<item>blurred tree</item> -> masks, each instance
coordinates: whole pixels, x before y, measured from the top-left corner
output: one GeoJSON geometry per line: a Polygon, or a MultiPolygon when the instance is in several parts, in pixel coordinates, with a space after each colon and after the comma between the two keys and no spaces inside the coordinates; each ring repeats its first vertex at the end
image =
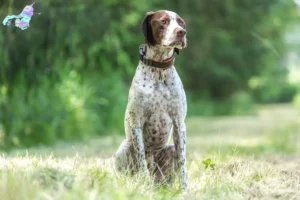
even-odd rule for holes
{"type": "Polygon", "coordinates": [[[283,40],[287,23],[292,18],[292,14],[295,9],[295,4],[291,1],[277,0],[254,0],[250,1],[230,0],[221,1],[215,0],[207,0],[197,1],[195,0],[183,1],[178,0],[171,4],[165,1],[156,5],[174,10],[181,14],[188,24],[188,47],[183,53],[183,58],[178,58],[177,66],[188,66],[185,68],[179,68],[184,76],[185,85],[192,94],[197,98],[207,97],[213,100],[224,100],[231,96],[238,91],[249,91],[249,80],[254,76],[267,75],[265,74],[270,73],[272,77],[276,71],[281,80],[286,78],[286,70],[282,65],[281,60],[285,52],[283,40]]]}
{"type": "MultiPolygon", "coordinates": [[[[31,145],[39,143],[51,143],[58,139],[82,138],[95,134],[106,134],[123,130],[123,120],[127,97],[128,87],[138,61],[138,47],[143,41],[141,30],[141,23],[146,11],[161,9],[174,10],[186,20],[188,32],[188,46],[176,60],[176,65],[182,77],[188,93],[198,99],[231,101],[237,92],[245,91],[236,98],[248,104],[249,80],[254,77],[260,82],[266,77],[271,78],[276,71],[276,79],[285,80],[285,70],[279,62],[284,52],[282,39],[285,23],[294,7],[282,0],[257,0],[247,1],[233,0],[219,1],[215,0],[163,1],[133,0],[123,1],[117,0],[55,1],[45,0],[35,3],[35,11],[42,14],[33,16],[29,29],[22,31],[12,26],[1,29],[0,34],[0,140],[2,146],[31,145]]],[[[7,1],[0,5],[0,14],[1,20],[8,14],[18,14],[24,7],[24,1],[7,1]]],[[[230,113],[228,109],[222,109],[224,113],[230,113]]]]}

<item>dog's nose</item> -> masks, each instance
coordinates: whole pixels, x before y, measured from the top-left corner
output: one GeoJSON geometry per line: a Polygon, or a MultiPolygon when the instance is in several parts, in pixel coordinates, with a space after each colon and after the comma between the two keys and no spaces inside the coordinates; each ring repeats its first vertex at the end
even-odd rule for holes
{"type": "Polygon", "coordinates": [[[178,37],[182,37],[186,35],[186,30],[182,29],[177,31],[177,35],[178,37]]]}

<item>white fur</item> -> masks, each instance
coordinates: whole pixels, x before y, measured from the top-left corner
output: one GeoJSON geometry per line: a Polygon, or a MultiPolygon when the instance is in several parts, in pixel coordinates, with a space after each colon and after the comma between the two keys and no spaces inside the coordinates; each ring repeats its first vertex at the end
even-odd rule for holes
{"type": "MultiPolygon", "coordinates": [[[[162,45],[165,46],[170,46],[170,44],[176,40],[176,36],[177,38],[175,31],[176,28],[182,28],[178,23],[176,20],[177,16],[177,14],[171,11],[165,11],[168,13],[170,21],[170,23],[166,32],[165,36],[162,41],[162,45]]],[[[180,45],[175,45],[177,46],[172,46],[180,49],[184,48],[180,45]]],[[[186,45],[186,36],[184,36],[184,39],[186,45]]]]}
{"type": "MultiPolygon", "coordinates": [[[[149,66],[140,61],[131,84],[125,116],[125,128],[126,138],[120,146],[115,155],[115,162],[117,169],[121,171],[131,169],[137,172],[143,172],[147,177],[150,173],[148,166],[154,165],[149,157],[155,158],[157,153],[163,155],[165,151],[170,153],[166,157],[158,158],[166,162],[162,165],[168,164],[168,159],[172,158],[174,164],[181,184],[182,189],[186,192],[188,191],[188,176],[186,166],[186,134],[185,119],[187,110],[186,97],[182,83],[174,65],[167,69],[160,69],[149,66]],[[173,136],[174,145],[167,145],[171,136],[173,136]],[[174,148],[174,152],[167,149],[174,148]]],[[[160,61],[171,57],[174,51],[174,47],[182,49],[182,45],[176,46],[170,46],[176,39],[176,34],[175,29],[180,27],[176,20],[177,15],[173,12],[167,11],[170,17],[170,24],[161,45],[147,46],[146,57],[153,60],[160,61]]],[[[154,163],[160,168],[159,163],[154,163]]],[[[170,165],[167,169],[173,169],[170,165]]],[[[186,41],[185,35],[184,40],[186,41]]]]}

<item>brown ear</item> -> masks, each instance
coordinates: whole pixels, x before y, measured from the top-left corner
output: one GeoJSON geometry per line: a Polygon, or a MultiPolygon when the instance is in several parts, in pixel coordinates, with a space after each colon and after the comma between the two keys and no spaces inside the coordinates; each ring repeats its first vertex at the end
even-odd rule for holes
{"type": "Polygon", "coordinates": [[[155,40],[153,36],[152,29],[150,22],[151,19],[154,13],[154,12],[150,11],[152,12],[147,12],[147,13],[144,19],[142,26],[143,34],[144,34],[145,42],[149,45],[150,45],[154,46],[155,44],[155,40]]]}

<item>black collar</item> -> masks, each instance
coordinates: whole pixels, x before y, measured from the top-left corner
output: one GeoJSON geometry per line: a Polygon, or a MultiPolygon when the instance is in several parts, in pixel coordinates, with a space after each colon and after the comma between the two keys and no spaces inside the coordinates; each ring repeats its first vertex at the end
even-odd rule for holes
{"type": "Polygon", "coordinates": [[[147,47],[144,43],[143,45],[140,45],[139,49],[140,59],[143,63],[149,66],[156,67],[154,68],[166,69],[171,68],[169,67],[173,66],[174,61],[175,57],[175,52],[177,51],[174,51],[173,55],[169,58],[160,62],[152,60],[153,59],[147,59],[146,56],[147,47]]]}

